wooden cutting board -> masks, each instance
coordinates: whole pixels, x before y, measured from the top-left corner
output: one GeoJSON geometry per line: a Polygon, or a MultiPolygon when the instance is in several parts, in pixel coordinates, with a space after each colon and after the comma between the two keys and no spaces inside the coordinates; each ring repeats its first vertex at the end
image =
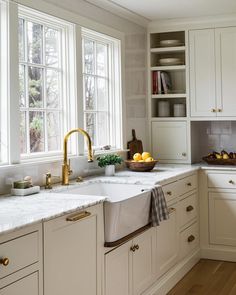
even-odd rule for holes
{"type": "Polygon", "coordinates": [[[133,155],[136,153],[141,153],[143,152],[143,148],[142,141],[137,139],[136,136],[135,130],[133,128],[132,130],[132,140],[127,143],[127,147],[130,151],[128,153],[128,159],[133,159],[133,155]]]}

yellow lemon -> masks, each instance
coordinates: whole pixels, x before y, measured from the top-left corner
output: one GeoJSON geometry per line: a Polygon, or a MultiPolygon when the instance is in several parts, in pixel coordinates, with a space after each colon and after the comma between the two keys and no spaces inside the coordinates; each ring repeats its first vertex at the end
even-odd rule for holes
{"type": "Polygon", "coordinates": [[[142,159],[142,155],[139,153],[135,153],[133,157],[134,162],[135,161],[138,161],[142,159]]]}
{"type": "Polygon", "coordinates": [[[144,161],[147,162],[151,162],[155,160],[151,157],[149,157],[144,161]]]}
{"type": "Polygon", "coordinates": [[[145,160],[146,160],[146,159],[151,157],[151,154],[148,152],[143,152],[142,155],[142,159],[145,160]]]}

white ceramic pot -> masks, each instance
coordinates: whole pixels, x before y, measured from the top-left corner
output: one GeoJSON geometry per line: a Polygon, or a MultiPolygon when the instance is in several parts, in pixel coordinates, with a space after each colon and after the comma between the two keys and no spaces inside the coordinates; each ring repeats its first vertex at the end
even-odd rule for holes
{"type": "Polygon", "coordinates": [[[105,175],[108,176],[114,176],[115,174],[115,165],[107,165],[105,168],[105,175]]]}

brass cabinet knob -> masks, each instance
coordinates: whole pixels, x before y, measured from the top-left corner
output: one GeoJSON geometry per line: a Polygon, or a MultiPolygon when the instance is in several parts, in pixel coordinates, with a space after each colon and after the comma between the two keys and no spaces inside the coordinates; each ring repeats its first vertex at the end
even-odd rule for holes
{"type": "Polygon", "coordinates": [[[230,185],[231,184],[234,184],[234,181],[233,180],[229,180],[230,185]]]}
{"type": "Polygon", "coordinates": [[[222,112],[222,109],[219,109],[216,111],[221,112],[222,112]]]}
{"type": "Polygon", "coordinates": [[[134,249],[139,250],[139,245],[137,244],[133,246],[136,248],[134,249]]]}
{"type": "Polygon", "coordinates": [[[195,236],[194,235],[190,235],[187,240],[188,240],[189,243],[194,241],[195,240],[195,236]]]}
{"type": "Polygon", "coordinates": [[[188,212],[192,212],[190,211],[194,210],[194,207],[191,205],[190,205],[186,207],[186,211],[188,212]]]}
{"type": "Polygon", "coordinates": [[[0,261],[0,265],[7,266],[8,266],[10,261],[9,260],[8,258],[1,258],[0,261]]]}
{"type": "Polygon", "coordinates": [[[187,155],[184,151],[182,154],[183,157],[186,157],[187,155]]]}
{"type": "Polygon", "coordinates": [[[217,110],[213,108],[212,107],[211,112],[215,113],[216,111],[217,110]]]}
{"type": "Polygon", "coordinates": [[[193,183],[189,182],[188,181],[187,186],[191,187],[193,185],[191,184],[193,183]]]}
{"type": "Polygon", "coordinates": [[[131,246],[130,249],[132,252],[135,252],[136,250],[135,244],[134,246],[131,246]]]}
{"type": "Polygon", "coordinates": [[[172,194],[172,192],[171,191],[167,191],[167,195],[171,196],[172,194]]]}

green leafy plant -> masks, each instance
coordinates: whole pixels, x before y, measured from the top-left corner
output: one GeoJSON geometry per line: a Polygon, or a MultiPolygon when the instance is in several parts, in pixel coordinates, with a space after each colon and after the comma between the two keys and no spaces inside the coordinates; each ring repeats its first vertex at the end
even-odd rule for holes
{"type": "Polygon", "coordinates": [[[98,162],[98,166],[100,167],[104,167],[110,165],[121,164],[123,160],[119,155],[115,154],[108,154],[97,158],[98,162]]]}

